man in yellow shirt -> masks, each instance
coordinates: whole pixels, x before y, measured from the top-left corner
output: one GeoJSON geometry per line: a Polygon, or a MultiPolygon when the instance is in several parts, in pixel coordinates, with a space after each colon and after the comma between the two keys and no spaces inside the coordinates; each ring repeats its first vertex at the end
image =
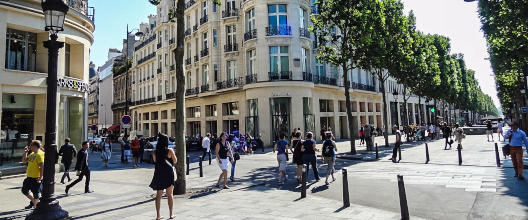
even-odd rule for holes
{"type": "Polygon", "coordinates": [[[25,148],[25,152],[22,158],[22,162],[27,164],[27,176],[23,183],[22,192],[31,202],[29,206],[24,208],[29,209],[36,206],[39,201],[39,196],[41,188],[41,183],[43,175],[44,167],[44,151],[41,142],[37,140],[31,142],[30,146],[25,148]],[[31,194],[28,192],[31,191],[31,194]]]}

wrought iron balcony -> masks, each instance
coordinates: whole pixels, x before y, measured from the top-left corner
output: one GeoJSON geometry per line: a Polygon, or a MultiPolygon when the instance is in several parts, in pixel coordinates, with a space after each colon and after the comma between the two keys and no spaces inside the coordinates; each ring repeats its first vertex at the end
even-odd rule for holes
{"type": "Polygon", "coordinates": [[[266,27],[266,36],[291,36],[291,26],[286,25],[282,25],[280,26],[272,26],[266,27]]]}
{"type": "Polygon", "coordinates": [[[239,87],[243,86],[243,79],[242,77],[238,77],[238,78],[231,79],[219,82],[217,82],[217,90],[225,89],[230,88],[239,87]]]}
{"type": "Polygon", "coordinates": [[[140,59],[137,61],[137,65],[139,65],[155,57],[156,55],[156,53],[154,52],[150,54],[145,57],[140,59]]]}
{"type": "Polygon", "coordinates": [[[313,75],[311,73],[307,72],[303,72],[303,81],[306,81],[313,82],[313,75]]]}
{"type": "Polygon", "coordinates": [[[198,29],[198,24],[195,24],[193,27],[193,32],[196,32],[198,29]]]}
{"type": "Polygon", "coordinates": [[[209,50],[210,49],[206,48],[200,51],[200,57],[204,57],[209,55],[209,50]]]}
{"type": "Polygon", "coordinates": [[[186,65],[191,65],[192,62],[190,57],[186,59],[185,62],[186,65]]]}
{"type": "Polygon", "coordinates": [[[208,22],[208,15],[206,15],[200,18],[200,25],[202,25],[208,22]]]}
{"type": "Polygon", "coordinates": [[[300,36],[301,37],[310,38],[310,33],[308,29],[309,28],[299,28],[300,36]]]}
{"type": "Polygon", "coordinates": [[[238,9],[234,8],[231,9],[223,11],[222,12],[222,18],[238,17],[238,9]]]}
{"type": "Polygon", "coordinates": [[[200,88],[200,90],[202,93],[205,92],[209,91],[209,84],[205,84],[204,86],[203,84],[200,88]]]}
{"type": "Polygon", "coordinates": [[[250,84],[257,83],[257,74],[253,74],[251,75],[246,75],[245,78],[245,84],[250,84]]]}
{"type": "Polygon", "coordinates": [[[199,57],[200,56],[196,55],[194,57],[194,62],[198,62],[199,61],[199,57]]]}
{"type": "Polygon", "coordinates": [[[174,92],[166,94],[166,99],[171,99],[175,98],[176,94],[177,93],[174,92]]]}
{"type": "Polygon", "coordinates": [[[244,41],[247,41],[252,39],[256,39],[257,37],[257,29],[253,29],[249,31],[244,34],[244,41]]]}
{"type": "Polygon", "coordinates": [[[186,90],[185,94],[186,96],[195,95],[199,93],[199,90],[196,86],[195,88],[191,88],[186,90]]]}
{"type": "Polygon", "coordinates": [[[135,51],[137,51],[147,45],[151,42],[155,40],[156,38],[156,34],[154,34],[146,40],[141,43],[137,46],[135,47],[135,51]]]}
{"type": "Polygon", "coordinates": [[[224,45],[224,50],[226,53],[229,52],[234,52],[238,51],[238,44],[236,43],[232,44],[228,44],[224,45]]]}
{"type": "Polygon", "coordinates": [[[162,95],[158,95],[160,96],[157,96],[157,101],[161,101],[162,99],[162,95]]]}
{"type": "Polygon", "coordinates": [[[170,66],[170,71],[174,71],[175,69],[175,65],[174,64],[170,66]]]}
{"type": "Polygon", "coordinates": [[[162,73],[162,69],[160,68],[157,69],[157,74],[158,74],[162,73]]]}
{"type": "Polygon", "coordinates": [[[369,91],[376,92],[375,86],[367,85],[359,83],[353,82],[351,82],[351,87],[354,89],[369,91]]]}
{"type": "Polygon", "coordinates": [[[292,80],[292,72],[290,71],[282,71],[278,72],[270,72],[268,73],[269,77],[269,81],[273,81],[288,80],[292,80]]]}
{"type": "Polygon", "coordinates": [[[184,33],[185,37],[192,35],[191,34],[191,29],[189,28],[187,29],[186,29],[184,33]]]}
{"type": "Polygon", "coordinates": [[[169,41],[170,46],[171,45],[175,43],[175,38],[171,38],[169,41]]]}
{"type": "Polygon", "coordinates": [[[196,3],[195,0],[191,0],[189,1],[186,3],[185,4],[185,8],[184,6],[185,10],[187,9],[196,3]]]}
{"type": "Polygon", "coordinates": [[[94,22],[95,10],[93,7],[89,7],[88,2],[88,0],[67,0],[67,4],[69,8],[85,16],[90,19],[92,23],[94,22]]]}
{"type": "Polygon", "coordinates": [[[157,49],[160,49],[162,47],[162,43],[160,42],[158,43],[157,44],[157,49]]]}

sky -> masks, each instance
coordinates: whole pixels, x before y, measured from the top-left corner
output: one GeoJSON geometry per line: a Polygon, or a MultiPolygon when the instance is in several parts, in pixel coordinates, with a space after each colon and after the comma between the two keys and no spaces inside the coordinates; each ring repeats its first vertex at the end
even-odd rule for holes
{"type": "MultiPolygon", "coordinates": [[[[417,21],[417,29],[425,33],[440,34],[449,37],[451,41],[451,53],[464,53],[464,55],[467,67],[476,71],[476,77],[484,93],[490,95],[494,101],[496,106],[500,106],[497,96],[494,77],[492,76],[493,72],[489,61],[484,59],[489,57],[485,40],[483,33],[480,29],[481,25],[478,15],[476,2],[472,2],[468,3],[462,0],[402,0],[405,6],[406,14],[412,9],[415,14],[417,21]]],[[[91,0],[90,4],[96,8],[95,21],[96,28],[94,33],[95,37],[95,41],[92,47],[90,59],[98,66],[102,66],[107,59],[107,53],[109,48],[122,48],[122,39],[124,39],[126,34],[126,26],[128,22],[131,29],[138,27],[141,22],[147,21],[147,15],[156,13],[156,8],[149,4],[147,0],[91,0]]]]}

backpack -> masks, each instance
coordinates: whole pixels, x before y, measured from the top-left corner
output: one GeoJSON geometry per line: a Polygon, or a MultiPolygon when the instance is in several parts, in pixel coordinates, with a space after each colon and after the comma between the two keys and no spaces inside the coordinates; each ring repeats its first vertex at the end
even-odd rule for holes
{"type": "Polygon", "coordinates": [[[325,140],[325,142],[323,144],[323,151],[322,153],[324,157],[333,157],[334,155],[334,146],[332,141],[330,140],[325,140]]]}

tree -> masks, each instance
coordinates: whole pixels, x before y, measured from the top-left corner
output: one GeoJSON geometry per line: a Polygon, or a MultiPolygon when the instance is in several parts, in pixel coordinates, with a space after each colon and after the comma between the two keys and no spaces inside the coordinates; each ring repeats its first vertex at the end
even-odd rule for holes
{"type": "Polygon", "coordinates": [[[319,54],[318,59],[341,67],[343,71],[343,78],[345,90],[346,108],[351,148],[351,154],[356,154],[355,143],[355,134],[356,132],[354,128],[350,97],[350,89],[349,70],[353,69],[356,62],[361,59],[358,52],[357,47],[365,37],[365,30],[369,28],[368,24],[368,20],[375,6],[375,2],[368,0],[327,0],[316,2],[320,10],[319,14],[312,15],[311,18],[313,25],[311,29],[319,43],[319,54]]]}

